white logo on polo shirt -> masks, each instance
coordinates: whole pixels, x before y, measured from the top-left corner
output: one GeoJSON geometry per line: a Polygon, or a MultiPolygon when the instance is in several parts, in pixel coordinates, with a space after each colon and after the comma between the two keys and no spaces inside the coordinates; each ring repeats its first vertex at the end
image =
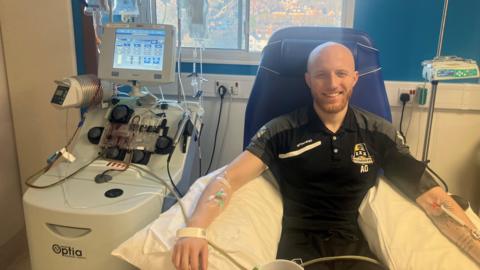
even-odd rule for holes
{"type": "Polygon", "coordinates": [[[315,142],[314,143],[312,139],[308,139],[310,140],[307,140],[298,144],[297,143],[297,147],[302,146],[306,144],[309,144],[305,146],[294,151],[289,152],[281,154],[280,153],[278,157],[281,159],[289,158],[297,156],[302,154],[317,147],[321,145],[321,141],[320,140],[315,142]]]}
{"type": "Polygon", "coordinates": [[[310,143],[314,140],[311,139],[309,139],[305,141],[297,144],[296,147],[299,148],[306,144],[310,143]]]}

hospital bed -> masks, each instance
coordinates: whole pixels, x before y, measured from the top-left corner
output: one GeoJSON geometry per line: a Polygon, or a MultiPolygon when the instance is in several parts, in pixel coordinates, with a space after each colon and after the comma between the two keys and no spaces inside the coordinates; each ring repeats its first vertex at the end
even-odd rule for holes
{"type": "MultiPolygon", "coordinates": [[[[293,27],[280,30],[273,35],[264,50],[252,92],[247,106],[244,136],[244,147],[248,144],[250,139],[261,126],[272,118],[311,102],[310,94],[303,77],[309,52],[319,44],[328,41],[340,42],[352,50],[360,77],[352,95],[351,103],[392,121],[379,61],[379,52],[366,34],[352,29],[311,27],[293,27]]],[[[359,209],[359,224],[368,241],[370,248],[389,269],[478,269],[477,265],[440,233],[420,208],[392,187],[384,177],[379,175],[379,181],[367,194],[359,209]]],[[[206,229],[209,239],[246,268],[251,269],[274,260],[281,230],[282,204],[275,182],[268,171],[261,176],[242,187],[232,198],[229,207],[206,229]]],[[[160,217],[119,246],[111,253],[142,269],[175,269],[171,263],[171,246],[175,243],[175,231],[184,225],[178,203],[160,217]]],[[[187,215],[191,214],[202,191],[215,173],[215,171],[195,182],[182,200],[187,210],[187,215]]],[[[233,263],[217,250],[209,247],[209,269],[239,269],[233,263]]],[[[480,223],[478,217],[468,208],[467,213],[479,227],[480,223]]]]}

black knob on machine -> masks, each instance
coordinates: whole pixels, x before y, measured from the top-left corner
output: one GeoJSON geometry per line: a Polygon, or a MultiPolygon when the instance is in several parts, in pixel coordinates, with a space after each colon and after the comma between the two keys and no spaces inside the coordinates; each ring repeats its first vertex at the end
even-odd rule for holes
{"type": "Polygon", "coordinates": [[[155,153],[160,154],[169,154],[173,143],[173,139],[167,136],[159,136],[156,142],[155,149],[155,153]]]}
{"type": "Polygon", "coordinates": [[[124,150],[122,150],[115,146],[116,147],[111,147],[107,149],[106,150],[105,155],[107,159],[122,160],[125,158],[126,151],[124,150]]]}
{"type": "Polygon", "coordinates": [[[145,153],[143,151],[139,150],[134,150],[133,152],[132,161],[133,163],[137,163],[141,162],[144,158],[145,157],[145,153]]]}
{"type": "Polygon", "coordinates": [[[105,154],[107,158],[112,159],[116,159],[116,157],[118,157],[120,153],[120,151],[118,147],[113,147],[106,149],[106,150],[105,154]]]}
{"type": "Polygon", "coordinates": [[[124,124],[128,123],[134,111],[134,110],[128,107],[127,105],[122,104],[114,107],[111,112],[109,120],[112,123],[119,123],[124,124]]]}
{"type": "Polygon", "coordinates": [[[105,127],[92,127],[88,132],[87,136],[90,143],[94,144],[98,144],[101,138],[104,128],[105,127]]]}
{"type": "Polygon", "coordinates": [[[133,150],[132,162],[134,163],[146,165],[149,161],[151,154],[150,152],[139,150],[133,150]]]}
{"type": "Polygon", "coordinates": [[[103,194],[108,198],[115,198],[120,196],[125,192],[121,189],[116,188],[108,190],[103,194]]]}

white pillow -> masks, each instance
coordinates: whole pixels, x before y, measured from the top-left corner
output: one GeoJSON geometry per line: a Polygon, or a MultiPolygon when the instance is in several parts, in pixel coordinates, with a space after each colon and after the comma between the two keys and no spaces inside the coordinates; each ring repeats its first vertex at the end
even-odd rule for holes
{"type": "MultiPolygon", "coordinates": [[[[281,231],[281,221],[283,213],[281,199],[277,189],[262,177],[258,177],[245,185],[235,193],[225,211],[208,227],[207,232],[210,241],[223,249],[244,266],[251,270],[254,266],[262,265],[275,259],[281,231]]],[[[167,228],[168,234],[174,233],[181,223],[178,219],[180,215],[178,206],[174,206],[156,220],[130,238],[113,251],[112,255],[119,257],[124,260],[141,269],[159,269],[166,270],[174,268],[171,262],[171,252],[165,244],[157,236],[158,230],[153,229],[162,227],[167,228]]],[[[194,183],[185,197],[189,203],[187,212],[191,213],[201,193],[208,182],[217,173],[213,173],[201,178],[194,183]]],[[[209,247],[209,270],[239,269],[217,251],[209,247]]],[[[165,237],[167,241],[171,235],[165,237]]]]}
{"type": "MultiPolygon", "coordinates": [[[[370,245],[370,249],[392,270],[406,270],[410,269],[421,270],[427,269],[431,270],[438,269],[450,270],[455,269],[467,270],[480,268],[474,262],[451,242],[440,232],[426,215],[417,205],[400,194],[381,178],[377,186],[372,188],[365,197],[359,209],[359,224],[370,245]]],[[[470,210],[467,214],[479,228],[480,221],[476,215],[470,210]]]]}

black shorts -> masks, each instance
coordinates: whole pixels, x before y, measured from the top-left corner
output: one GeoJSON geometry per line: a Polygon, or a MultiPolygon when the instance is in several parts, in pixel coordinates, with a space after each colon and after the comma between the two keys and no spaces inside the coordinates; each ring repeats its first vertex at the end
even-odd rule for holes
{"type": "MultiPolygon", "coordinates": [[[[283,229],[282,234],[277,253],[277,259],[286,259],[291,260],[300,258],[304,263],[310,260],[322,257],[326,257],[348,255],[357,255],[377,259],[375,255],[371,252],[365,239],[361,233],[357,234],[350,234],[337,231],[323,232],[299,230],[300,229],[283,229]]],[[[316,263],[310,266],[305,267],[305,270],[384,270],[388,268],[381,267],[371,263],[354,260],[341,260],[339,261],[316,263]]]]}

